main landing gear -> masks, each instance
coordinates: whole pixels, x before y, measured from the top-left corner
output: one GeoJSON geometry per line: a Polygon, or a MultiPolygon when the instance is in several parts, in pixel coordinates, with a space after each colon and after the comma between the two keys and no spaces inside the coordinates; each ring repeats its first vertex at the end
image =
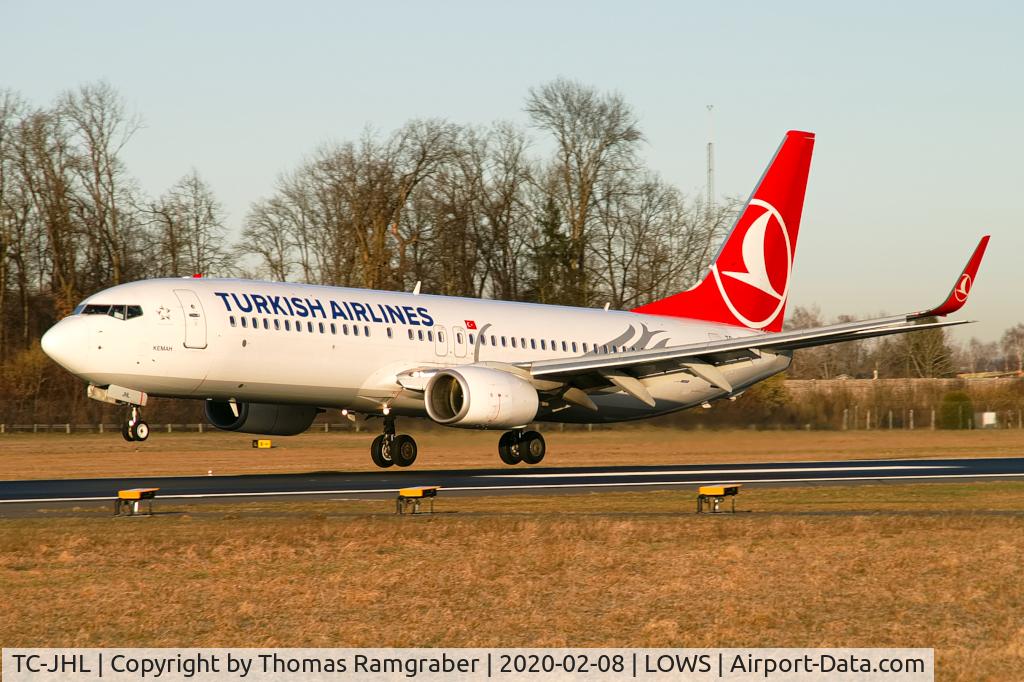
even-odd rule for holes
{"type": "Polygon", "coordinates": [[[395,417],[391,415],[384,415],[384,433],[376,437],[370,447],[372,461],[379,467],[386,468],[395,465],[406,468],[415,462],[417,455],[417,445],[411,436],[404,434],[395,435],[395,417]]]}
{"type": "Polygon", "coordinates": [[[535,431],[516,430],[506,432],[501,436],[498,446],[499,456],[505,464],[514,465],[523,462],[531,465],[541,463],[546,453],[546,445],[543,436],[535,431]]]}
{"type": "Polygon", "coordinates": [[[147,423],[143,421],[140,408],[135,405],[130,406],[128,415],[121,428],[121,432],[124,439],[129,442],[136,441],[145,441],[149,435],[149,428],[147,423]]]}

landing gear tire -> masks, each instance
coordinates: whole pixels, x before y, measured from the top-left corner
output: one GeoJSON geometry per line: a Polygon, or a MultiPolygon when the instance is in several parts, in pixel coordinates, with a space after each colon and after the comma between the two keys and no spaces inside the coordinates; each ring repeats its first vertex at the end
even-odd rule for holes
{"type": "Polygon", "coordinates": [[[122,423],[121,432],[124,439],[129,442],[144,441],[149,437],[149,427],[142,419],[141,411],[138,406],[132,405],[129,410],[126,420],[122,423]]]}
{"type": "Polygon", "coordinates": [[[388,437],[382,434],[376,437],[373,441],[370,449],[372,462],[381,468],[386,468],[391,467],[395,463],[391,455],[393,442],[389,442],[388,437]]]}
{"type": "Polygon", "coordinates": [[[394,437],[391,448],[394,463],[401,467],[407,467],[411,465],[415,462],[417,455],[417,446],[414,439],[410,436],[404,434],[394,437]]]}
{"type": "Polygon", "coordinates": [[[139,441],[145,441],[149,435],[149,428],[147,423],[143,421],[138,421],[132,425],[129,429],[132,440],[139,441]]]}
{"type": "Polygon", "coordinates": [[[543,459],[546,453],[546,444],[544,438],[540,433],[533,431],[526,431],[519,436],[518,451],[523,462],[530,465],[539,464],[543,459]]]}
{"type": "Polygon", "coordinates": [[[499,456],[504,463],[513,466],[521,462],[523,458],[518,443],[518,432],[510,431],[504,433],[499,440],[498,449],[499,456]]]}

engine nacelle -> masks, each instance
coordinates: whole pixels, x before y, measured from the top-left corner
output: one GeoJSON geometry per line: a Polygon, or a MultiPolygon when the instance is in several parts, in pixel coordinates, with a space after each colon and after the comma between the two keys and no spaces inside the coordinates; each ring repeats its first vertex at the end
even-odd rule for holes
{"type": "Polygon", "coordinates": [[[431,419],[443,425],[463,427],[510,428],[526,425],[534,419],[540,406],[536,389],[527,380],[501,370],[482,367],[468,366],[455,369],[442,370],[434,375],[427,384],[425,391],[426,410],[431,419]]]}
{"type": "Polygon", "coordinates": [[[269,435],[297,435],[307,430],[318,413],[317,408],[308,406],[237,402],[235,405],[238,412],[236,417],[230,402],[219,400],[207,400],[205,407],[206,417],[211,424],[220,430],[269,435]]]}

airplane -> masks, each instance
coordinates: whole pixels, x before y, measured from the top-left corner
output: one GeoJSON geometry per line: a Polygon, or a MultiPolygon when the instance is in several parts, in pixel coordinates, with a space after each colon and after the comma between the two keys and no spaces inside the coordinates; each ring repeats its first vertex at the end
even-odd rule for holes
{"type": "Polygon", "coordinates": [[[44,352],[86,383],[89,397],[127,407],[121,433],[127,441],[145,441],[150,431],[140,412],[150,396],[205,400],[205,417],[219,430],[270,435],[296,435],[308,429],[319,412],[339,410],[351,419],[383,416],[383,431],[370,445],[371,460],[380,467],[412,465],[418,454],[414,438],[396,432],[396,417],[425,417],[450,427],[504,430],[497,445],[500,459],[508,465],[541,463],[547,450],[543,435],[527,427],[536,422],[606,423],[640,419],[739,397],[749,386],[786,370],[796,349],[963,324],[965,320],[936,320],[960,309],[968,297],[989,239],[983,236],[950,293],[940,305],[923,311],[806,329],[782,331],[815,134],[789,130],[703,277],[694,287],[629,311],[583,308],[420,294],[401,292],[207,277],[151,279],[115,286],[90,296],[41,337],[44,352]]]}

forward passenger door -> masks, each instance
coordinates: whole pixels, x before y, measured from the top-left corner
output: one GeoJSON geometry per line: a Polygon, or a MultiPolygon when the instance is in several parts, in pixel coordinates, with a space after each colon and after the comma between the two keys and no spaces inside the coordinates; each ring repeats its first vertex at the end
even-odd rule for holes
{"type": "Polygon", "coordinates": [[[184,347],[204,350],[207,346],[207,327],[203,310],[200,300],[194,291],[190,290],[177,289],[173,291],[182,307],[184,317],[185,331],[184,347]]]}

